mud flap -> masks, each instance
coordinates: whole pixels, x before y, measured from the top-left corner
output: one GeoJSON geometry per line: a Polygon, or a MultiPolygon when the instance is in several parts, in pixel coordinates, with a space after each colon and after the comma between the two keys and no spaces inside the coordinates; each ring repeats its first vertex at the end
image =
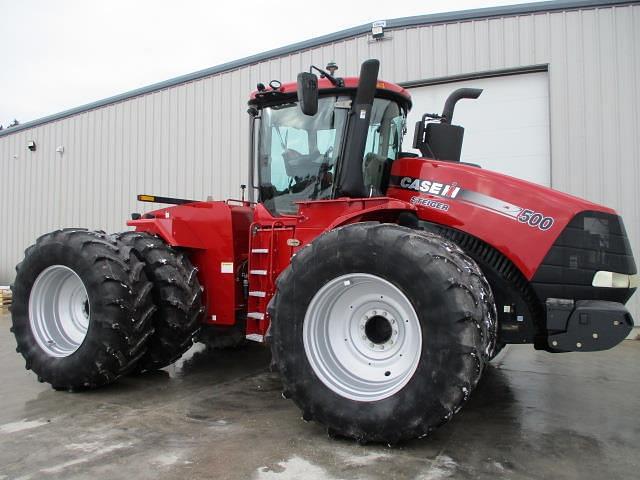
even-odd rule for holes
{"type": "Polygon", "coordinates": [[[617,345],[629,335],[634,324],[632,316],[623,304],[615,302],[594,300],[583,300],[575,301],[560,299],[547,299],[547,328],[549,332],[546,351],[555,352],[586,351],[599,351],[609,349],[617,345]]]}

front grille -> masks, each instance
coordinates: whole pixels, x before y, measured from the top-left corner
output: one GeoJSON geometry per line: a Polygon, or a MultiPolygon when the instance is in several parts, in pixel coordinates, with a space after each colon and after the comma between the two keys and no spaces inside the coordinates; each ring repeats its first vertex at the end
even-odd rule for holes
{"type": "Polygon", "coordinates": [[[548,253],[532,279],[532,284],[542,302],[547,298],[593,299],[626,302],[634,290],[626,289],[592,287],[593,277],[597,271],[608,271],[626,274],[635,274],[637,270],[622,219],[618,216],[601,212],[586,211],[575,216],[558,238],[548,253]]]}

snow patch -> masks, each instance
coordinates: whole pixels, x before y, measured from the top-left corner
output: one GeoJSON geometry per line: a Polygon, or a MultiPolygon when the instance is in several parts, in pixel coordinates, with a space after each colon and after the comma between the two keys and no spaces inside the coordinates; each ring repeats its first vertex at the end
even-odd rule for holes
{"type": "Polygon", "coordinates": [[[415,480],[440,480],[450,478],[456,474],[458,465],[452,458],[445,455],[439,455],[434,461],[427,471],[417,476],[415,480]]]}
{"type": "Polygon", "coordinates": [[[88,442],[86,443],[79,443],[69,444],[64,447],[71,450],[80,451],[90,453],[97,451],[104,443],[98,442],[88,442]]]}
{"type": "Polygon", "coordinates": [[[58,473],[64,470],[69,467],[80,464],[84,463],[90,460],[90,457],[80,458],[72,460],[56,465],[52,467],[44,468],[39,471],[43,473],[53,474],[58,473]]]}
{"type": "Polygon", "coordinates": [[[392,455],[388,453],[376,452],[369,452],[364,455],[351,455],[341,454],[343,461],[347,464],[355,466],[365,466],[373,464],[380,460],[388,459],[392,457],[392,455]]]}
{"type": "Polygon", "coordinates": [[[34,420],[30,421],[25,419],[17,422],[8,423],[0,426],[0,433],[8,433],[6,434],[14,433],[38,427],[47,424],[48,422],[44,420],[34,420]]]}
{"type": "Polygon", "coordinates": [[[494,460],[493,465],[498,471],[503,472],[506,470],[504,466],[499,462],[494,460]]]}
{"type": "Polygon", "coordinates": [[[162,467],[167,467],[173,465],[178,462],[180,456],[174,453],[166,453],[157,456],[152,459],[151,462],[162,467]]]}
{"type": "Polygon", "coordinates": [[[80,457],[54,466],[41,469],[40,472],[53,474],[58,473],[72,466],[88,462],[108,453],[131,446],[132,442],[107,445],[97,442],[89,442],[87,443],[83,443],[69,444],[64,447],[68,449],[82,452],[87,454],[86,456],[80,457]]]}
{"type": "Polygon", "coordinates": [[[93,456],[97,456],[112,452],[113,451],[128,447],[132,445],[132,442],[114,444],[112,445],[105,445],[99,442],[87,442],[89,443],[68,444],[65,448],[73,450],[81,451],[94,454],[93,456]]]}
{"type": "Polygon", "coordinates": [[[326,470],[304,459],[293,455],[290,459],[267,466],[260,467],[254,474],[254,480],[267,480],[271,479],[282,480],[297,480],[301,479],[310,480],[340,480],[336,477],[330,476],[326,470]]]}

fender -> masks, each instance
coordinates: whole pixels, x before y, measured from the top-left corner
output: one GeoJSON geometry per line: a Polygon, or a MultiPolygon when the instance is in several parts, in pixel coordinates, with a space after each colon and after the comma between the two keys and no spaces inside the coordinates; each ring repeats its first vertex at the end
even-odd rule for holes
{"type": "Polygon", "coordinates": [[[358,213],[347,214],[337,218],[326,230],[331,230],[338,227],[355,222],[366,221],[370,218],[378,219],[389,215],[396,217],[401,213],[410,211],[417,212],[417,207],[411,204],[393,199],[386,199],[387,202],[373,207],[367,208],[358,213]]]}
{"type": "Polygon", "coordinates": [[[168,244],[174,247],[179,247],[197,249],[202,249],[206,248],[204,243],[183,219],[179,217],[171,217],[171,208],[159,214],[161,215],[170,215],[164,218],[162,216],[153,218],[145,218],[127,221],[127,225],[135,227],[135,231],[143,231],[154,234],[162,238],[168,244]]]}
{"type": "MultiPolygon", "coordinates": [[[[400,214],[404,212],[412,212],[417,214],[417,207],[403,200],[385,197],[359,198],[340,198],[333,200],[323,200],[299,202],[299,213],[294,217],[289,217],[292,221],[291,225],[295,227],[296,238],[300,240],[300,245],[298,249],[311,242],[319,235],[325,232],[350,223],[369,220],[395,222],[400,214]]],[[[262,209],[259,204],[256,210],[262,209]]]]}
{"type": "Polygon", "coordinates": [[[218,325],[232,325],[236,323],[238,306],[243,304],[242,293],[236,280],[240,268],[247,258],[248,247],[249,227],[253,217],[253,209],[246,204],[231,205],[227,202],[217,201],[215,202],[197,202],[159,209],[146,214],[144,218],[128,221],[127,225],[135,228],[136,231],[143,231],[157,235],[173,247],[189,249],[189,259],[198,269],[198,277],[204,289],[207,310],[203,322],[218,325]]]}

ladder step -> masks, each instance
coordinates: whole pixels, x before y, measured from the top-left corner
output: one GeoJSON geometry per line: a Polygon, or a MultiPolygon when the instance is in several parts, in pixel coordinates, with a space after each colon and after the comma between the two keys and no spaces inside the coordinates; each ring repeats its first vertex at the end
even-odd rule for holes
{"type": "Polygon", "coordinates": [[[259,320],[263,320],[265,316],[265,314],[260,312],[249,312],[247,315],[248,318],[259,320]]]}
{"type": "Polygon", "coordinates": [[[255,248],[251,250],[251,253],[260,254],[265,254],[269,253],[269,250],[266,248],[255,248]]]}
{"type": "Polygon", "coordinates": [[[246,339],[249,340],[259,342],[263,342],[264,339],[263,335],[255,334],[248,334],[247,336],[246,334],[246,339]]]}
{"type": "Polygon", "coordinates": [[[266,276],[267,274],[267,270],[250,270],[249,274],[255,275],[266,276]]]}
{"type": "Polygon", "coordinates": [[[249,294],[249,296],[255,297],[264,298],[266,297],[266,292],[262,291],[250,291],[249,294]]]}

